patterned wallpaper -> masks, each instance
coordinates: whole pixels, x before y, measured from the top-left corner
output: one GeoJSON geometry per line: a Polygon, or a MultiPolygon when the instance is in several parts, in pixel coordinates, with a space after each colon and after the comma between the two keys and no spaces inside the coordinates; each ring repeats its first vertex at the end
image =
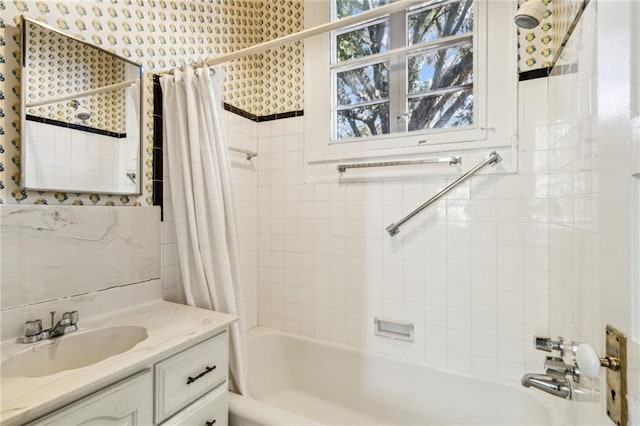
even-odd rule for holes
{"type": "MultiPolygon", "coordinates": [[[[302,110],[304,93],[303,89],[304,83],[303,66],[304,68],[303,43],[297,42],[266,51],[262,56],[260,71],[260,84],[258,84],[258,96],[261,101],[257,109],[256,115],[263,115],[302,110]]],[[[262,12],[263,16],[260,35],[264,42],[278,37],[303,30],[304,11],[303,6],[304,0],[263,1],[262,12]]]]}
{"type": "MultiPolygon", "coordinates": [[[[0,102],[0,203],[103,205],[151,205],[152,185],[153,121],[152,117],[153,103],[151,74],[249,46],[262,41],[263,2],[254,0],[140,0],[40,1],[0,0],[0,102]],[[145,74],[143,92],[143,194],[140,198],[100,194],[58,193],[21,191],[19,185],[20,147],[20,67],[20,34],[17,24],[21,14],[49,25],[57,29],[142,64],[145,74]]],[[[224,68],[226,78],[225,101],[237,107],[253,113],[260,113],[262,101],[259,91],[261,57],[248,57],[228,64],[224,68]]]]}
{"type": "MultiPolygon", "coordinates": [[[[518,49],[519,71],[522,72],[551,67],[554,63],[566,36],[573,24],[579,10],[584,5],[584,0],[540,0],[545,6],[546,12],[542,21],[537,28],[530,30],[519,30],[518,41],[519,51],[518,49]]],[[[519,0],[520,5],[526,0],[519,0]]]]}
{"type": "MultiPolygon", "coordinates": [[[[70,94],[98,88],[126,81],[125,62],[100,50],[79,42],[73,41],[55,32],[30,22],[26,22],[27,28],[26,69],[27,103],[52,99],[70,94]]],[[[121,89],[78,98],[78,111],[85,110],[90,113],[90,118],[82,121],[76,118],[76,111],[70,104],[71,100],[47,104],[27,109],[28,114],[70,123],[74,123],[117,133],[126,133],[125,108],[125,91],[121,89]]]]}
{"type": "Polygon", "coordinates": [[[566,43],[566,38],[576,24],[576,17],[585,5],[586,0],[554,0],[553,5],[553,12],[555,29],[553,35],[553,48],[555,53],[554,60],[556,60],[564,43],[566,43]]]}
{"type": "MultiPolygon", "coordinates": [[[[554,53],[557,46],[554,45],[555,24],[554,3],[559,0],[539,0],[545,5],[546,9],[545,15],[539,26],[530,30],[519,29],[518,34],[518,57],[519,71],[521,72],[550,67],[553,62],[554,53]]],[[[519,0],[520,5],[526,0],[519,0]]]]}

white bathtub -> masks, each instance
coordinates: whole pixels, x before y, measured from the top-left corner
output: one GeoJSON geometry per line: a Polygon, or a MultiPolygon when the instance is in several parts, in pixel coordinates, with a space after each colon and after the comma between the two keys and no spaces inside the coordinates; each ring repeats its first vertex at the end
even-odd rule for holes
{"type": "Polygon", "coordinates": [[[250,331],[247,346],[249,397],[230,394],[229,405],[231,426],[318,424],[335,425],[445,425],[458,424],[493,425],[561,425],[560,419],[552,410],[545,398],[553,398],[518,386],[480,380],[472,377],[436,370],[425,365],[407,362],[339,345],[258,327],[250,331]]]}

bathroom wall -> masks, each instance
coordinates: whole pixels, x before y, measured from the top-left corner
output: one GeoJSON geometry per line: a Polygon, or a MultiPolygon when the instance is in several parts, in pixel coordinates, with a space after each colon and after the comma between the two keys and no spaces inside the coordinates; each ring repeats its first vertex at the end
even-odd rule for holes
{"type": "MultiPolygon", "coordinates": [[[[271,7],[269,11],[263,11],[264,2],[235,0],[223,1],[200,0],[178,1],[151,0],[143,1],[124,0],[117,2],[85,1],[0,1],[2,12],[0,54],[4,71],[0,80],[0,133],[3,137],[0,147],[0,203],[25,203],[108,205],[151,205],[151,179],[153,167],[152,73],[226,53],[261,42],[266,21],[270,22],[267,37],[277,37],[280,31],[291,31],[301,24],[294,21],[296,15],[287,16],[277,7],[271,7]],[[21,14],[49,25],[57,29],[142,64],[145,75],[143,110],[143,193],[141,197],[96,196],[88,193],[21,191],[19,184],[20,148],[19,126],[20,120],[19,78],[20,38],[17,24],[21,14]]],[[[301,59],[290,59],[290,49],[274,51],[274,60],[292,65],[285,67],[277,65],[263,76],[259,71],[271,58],[251,57],[231,62],[223,67],[226,75],[225,101],[246,111],[267,114],[282,111],[277,103],[284,100],[282,93],[286,93],[287,99],[295,99],[296,88],[289,83],[297,80],[292,75],[301,59]],[[258,91],[265,77],[272,79],[276,74],[282,83],[264,92],[258,91]],[[269,96],[271,111],[262,110],[264,96],[269,96]],[[275,90],[282,94],[272,97],[275,90]]],[[[282,0],[282,5],[292,4],[292,0],[282,0]]],[[[291,104],[292,110],[300,110],[300,106],[291,104]]]]}
{"type": "MultiPolygon", "coordinates": [[[[69,42],[69,38],[27,22],[28,44],[25,49],[25,53],[27,65],[25,71],[27,103],[52,99],[126,81],[125,62],[117,59],[105,52],[78,42],[69,42]]],[[[91,113],[88,120],[80,120],[75,117],[75,109],[68,105],[70,101],[57,102],[27,109],[27,114],[69,123],[75,123],[116,133],[126,133],[125,90],[113,90],[77,99],[81,108],[91,113]]]]}
{"type": "Polygon", "coordinates": [[[597,88],[595,47],[596,13],[591,6],[583,16],[562,54],[549,80],[549,165],[550,197],[549,202],[550,224],[549,234],[550,272],[550,323],[552,333],[596,343],[603,334],[597,331],[596,323],[599,322],[600,275],[598,258],[599,252],[599,206],[598,157],[600,148],[595,134],[597,117],[595,92],[597,88]]]}
{"type": "MultiPolygon", "coordinates": [[[[638,344],[640,315],[639,244],[638,228],[640,214],[637,191],[640,162],[637,126],[634,131],[632,122],[638,114],[639,76],[632,73],[635,65],[630,58],[638,60],[637,39],[637,21],[640,17],[638,6],[631,2],[592,2],[588,6],[566,46],[558,64],[549,80],[549,165],[550,211],[549,248],[550,331],[552,335],[589,343],[602,355],[605,348],[605,326],[610,323],[628,336],[630,358],[628,373],[630,396],[631,424],[636,424],[640,419],[638,344]]],[[[576,403],[565,407],[575,424],[609,424],[610,420],[606,417],[604,376],[602,371],[599,386],[601,397],[599,403],[576,403]]]]}
{"type": "MultiPolygon", "coordinates": [[[[0,57],[6,65],[0,84],[0,133],[6,138],[0,145],[0,203],[36,203],[106,205],[151,205],[152,142],[151,79],[147,78],[145,89],[143,142],[145,149],[143,195],[136,199],[129,197],[96,196],[88,193],[39,193],[19,190],[20,145],[19,132],[19,35],[16,25],[20,14],[39,20],[63,31],[143,64],[144,72],[156,72],[201,59],[225,53],[302,29],[303,0],[284,0],[264,2],[232,0],[228,1],[193,0],[180,2],[151,0],[146,2],[127,0],[115,3],[67,1],[2,1],[3,15],[0,30],[4,43],[0,43],[0,57]]],[[[300,44],[292,44],[226,65],[225,101],[256,115],[263,115],[302,110],[303,54],[300,44]]],[[[582,0],[543,0],[548,11],[539,29],[520,33],[519,68],[521,72],[546,68],[558,50],[556,44],[571,21],[571,12],[582,0]]]]}
{"type": "Polygon", "coordinates": [[[388,237],[384,227],[416,207],[447,184],[449,179],[444,178],[358,183],[328,184],[305,184],[303,168],[303,121],[299,118],[260,123],[258,132],[258,323],[262,325],[391,354],[415,361],[426,362],[456,371],[515,379],[525,371],[526,364],[540,362],[531,349],[531,335],[547,333],[547,271],[547,185],[546,78],[520,84],[520,145],[518,174],[476,176],[407,224],[395,238],[388,237]],[[416,329],[415,343],[396,342],[373,335],[373,318],[377,317],[414,322],[416,329]]]}
{"type": "Polygon", "coordinates": [[[81,319],[104,313],[107,303],[111,310],[124,308],[127,304],[160,297],[160,235],[159,208],[131,209],[120,207],[77,208],[73,206],[0,205],[0,339],[4,340],[18,336],[25,321],[40,318],[45,326],[49,326],[49,311],[58,311],[56,322],[65,310],[79,309],[81,319]]]}
{"type": "MultiPolygon", "coordinates": [[[[562,50],[562,46],[580,10],[586,0],[538,0],[544,4],[546,11],[539,25],[535,28],[526,30],[522,28],[518,30],[519,59],[518,63],[520,72],[525,73],[548,69],[555,63],[562,50]]],[[[520,5],[526,0],[519,0],[520,5]]]]}

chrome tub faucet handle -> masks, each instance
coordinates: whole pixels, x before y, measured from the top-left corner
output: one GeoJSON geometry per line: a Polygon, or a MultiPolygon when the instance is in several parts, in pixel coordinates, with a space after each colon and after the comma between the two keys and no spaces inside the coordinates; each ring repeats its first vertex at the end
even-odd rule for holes
{"type": "Polygon", "coordinates": [[[562,356],[564,349],[564,341],[562,337],[560,337],[556,340],[552,340],[550,337],[534,336],[534,345],[536,349],[548,352],[552,352],[554,350],[559,351],[562,356]]]}

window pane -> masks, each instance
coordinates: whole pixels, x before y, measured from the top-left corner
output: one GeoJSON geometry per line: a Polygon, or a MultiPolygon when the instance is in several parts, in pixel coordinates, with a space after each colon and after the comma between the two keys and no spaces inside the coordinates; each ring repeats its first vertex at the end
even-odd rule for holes
{"type": "Polygon", "coordinates": [[[336,18],[339,19],[350,16],[358,14],[373,8],[387,4],[390,0],[336,0],[335,4],[336,6],[336,18]]]}
{"type": "Polygon", "coordinates": [[[384,103],[342,110],[337,111],[337,139],[372,136],[389,133],[389,103],[384,103]]]}
{"type": "Polygon", "coordinates": [[[409,15],[408,20],[408,41],[409,45],[431,41],[444,37],[467,33],[472,31],[473,27],[473,0],[466,0],[457,3],[453,3],[445,6],[428,9],[409,15]]]}
{"type": "Polygon", "coordinates": [[[408,102],[410,118],[408,125],[408,131],[416,131],[428,129],[456,127],[465,126],[473,124],[473,94],[472,90],[462,90],[436,96],[428,96],[417,98],[411,98],[408,102]]]}
{"type": "Polygon", "coordinates": [[[336,39],[337,51],[337,61],[343,61],[366,56],[386,51],[388,50],[389,36],[388,34],[389,30],[388,22],[384,22],[373,25],[350,32],[338,35],[336,39]]]}
{"type": "Polygon", "coordinates": [[[473,56],[471,44],[466,44],[453,47],[436,50],[413,56],[408,57],[408,92],[412,94],[467,84],[473,83],[473,56]]]}
{"type": "Polygon", "coordinates": [[[388,98],[389,94],[389,72],[387,63],[380,63],[337,73],[337,105],[352,105],[360,103],[374,101],[388,98]]]}

